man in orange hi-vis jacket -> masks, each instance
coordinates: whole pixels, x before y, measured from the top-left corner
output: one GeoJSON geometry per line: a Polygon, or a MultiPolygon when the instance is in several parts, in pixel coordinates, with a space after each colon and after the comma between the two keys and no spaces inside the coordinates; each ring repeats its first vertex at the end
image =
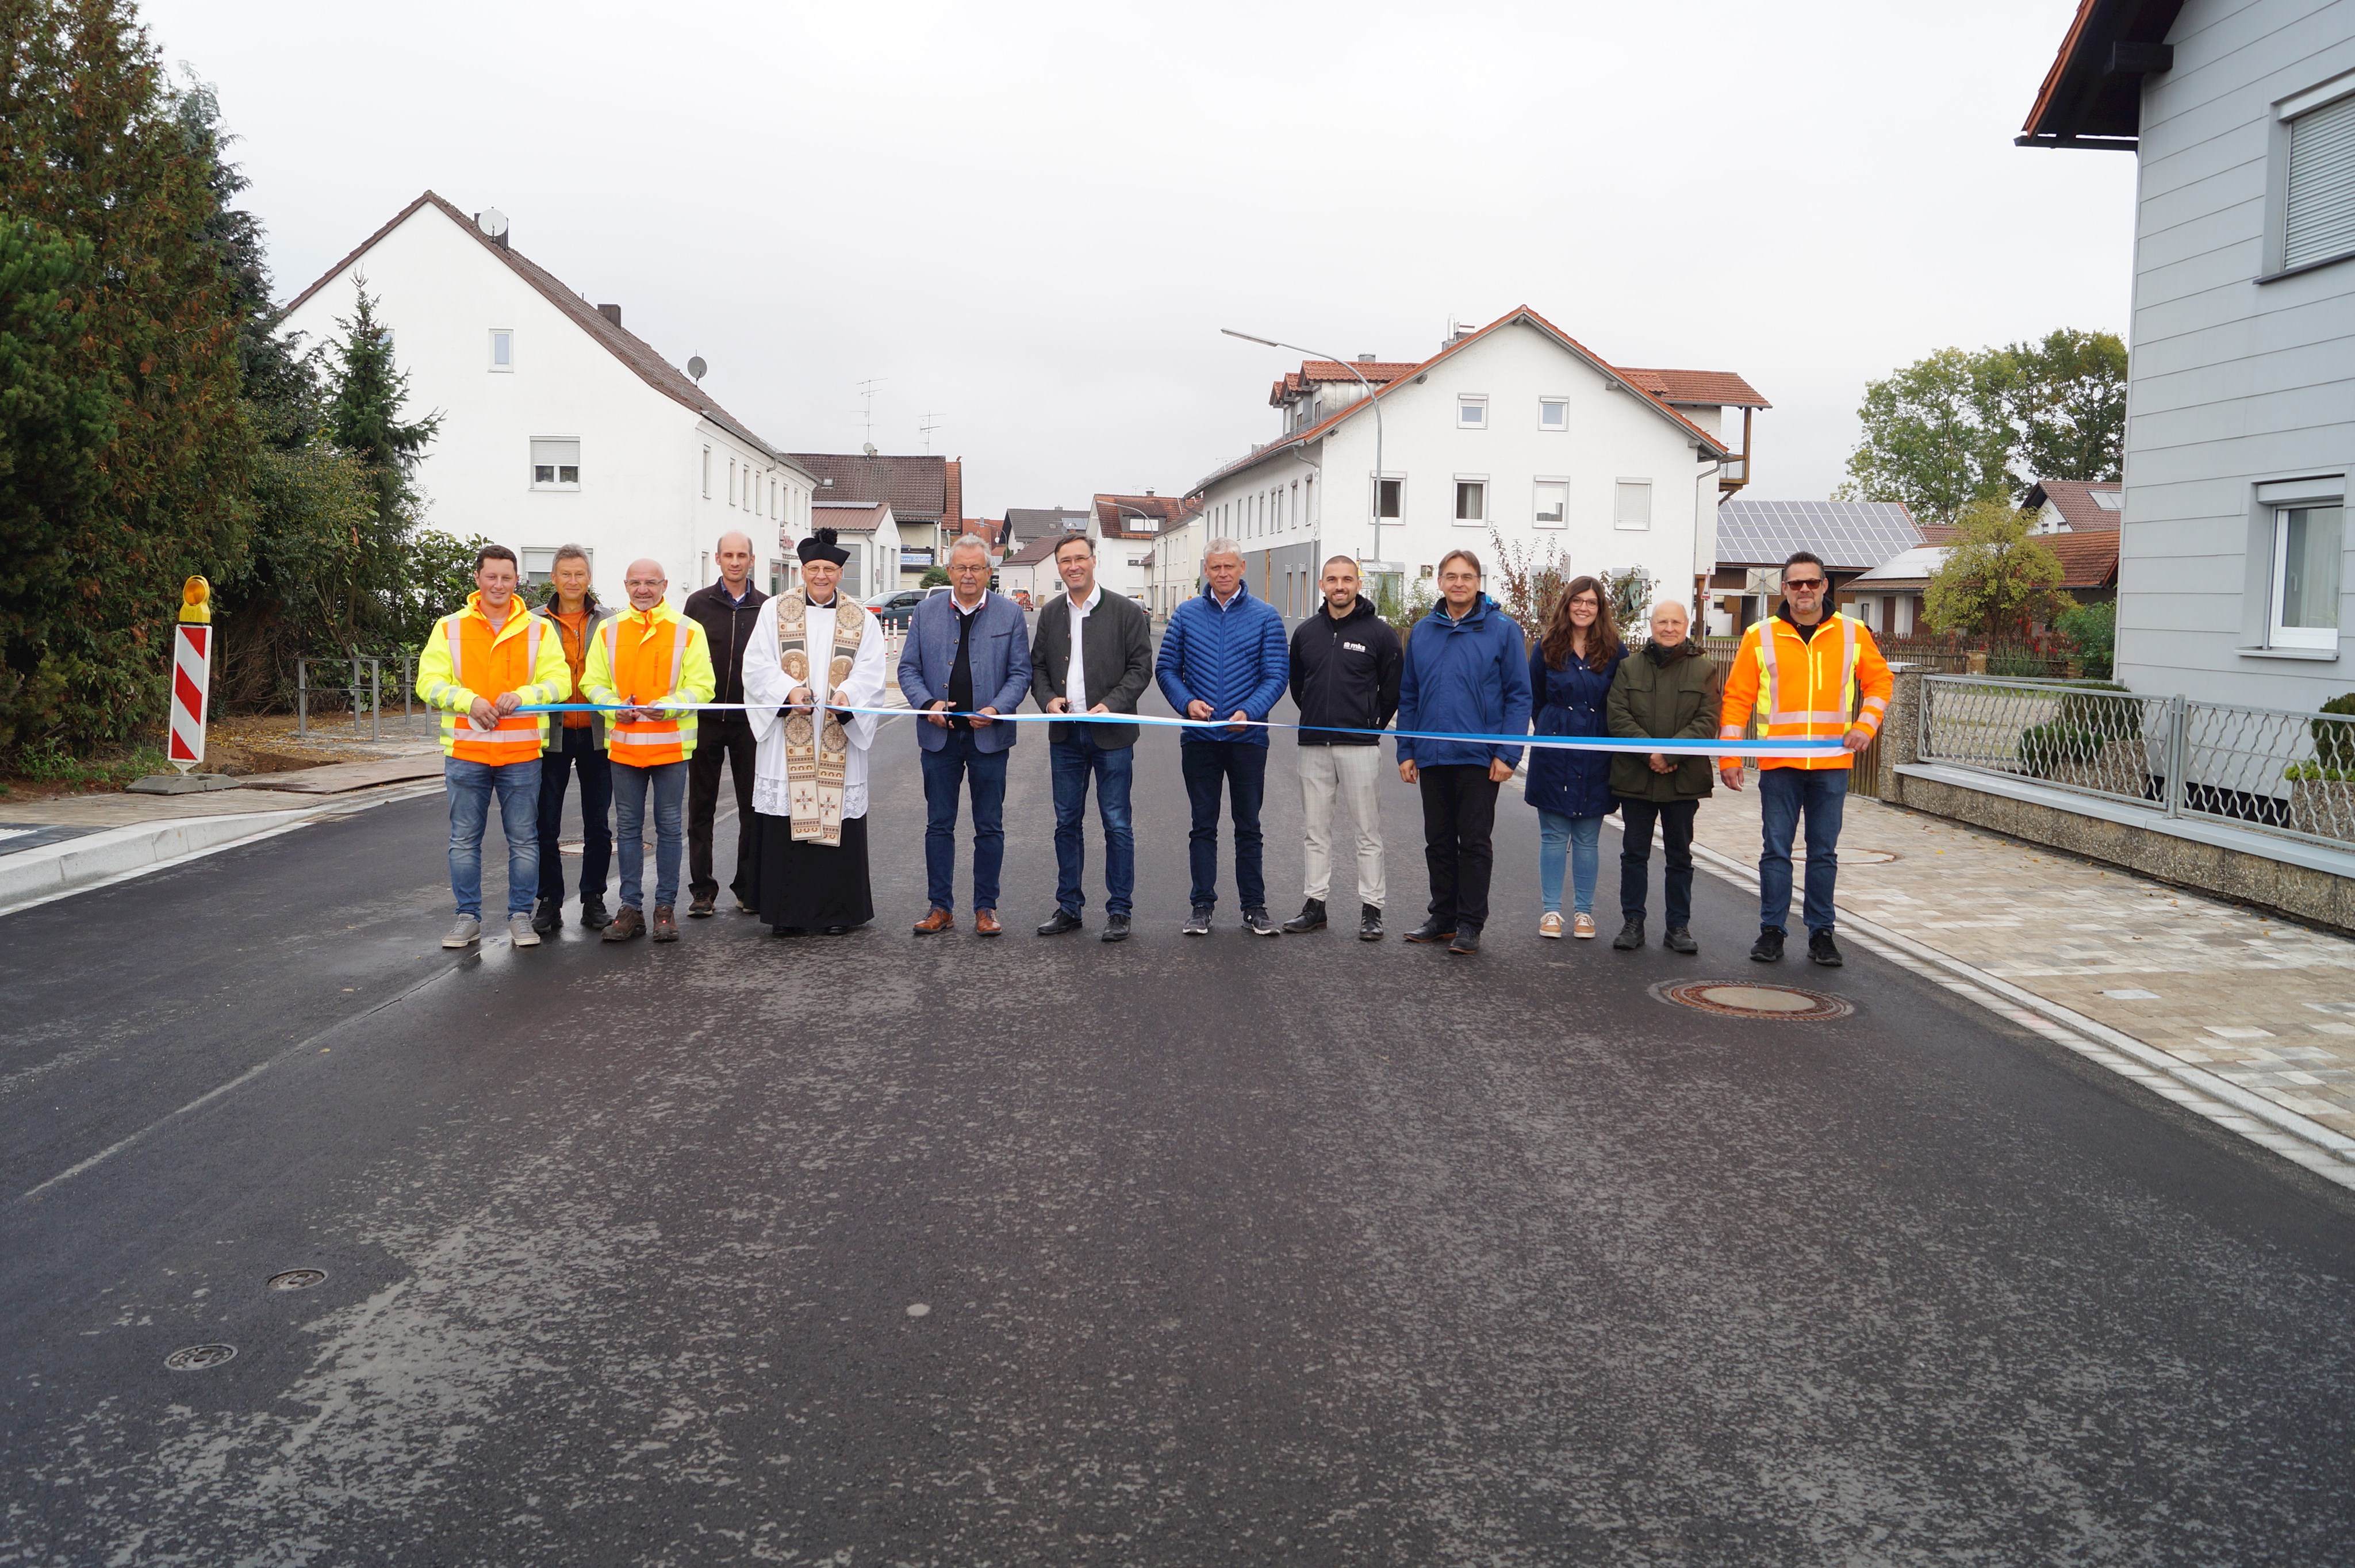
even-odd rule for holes
{"type": "MultiPolygon", "coordinates": [[[[1800,817],[1806,819],[1807,855],[1803,912],[1809,934],[1809,957],[1819,965],[1838,966],[1843,961],[1833,937],[1838,843],[1853,757],[1875,739],[1893,688],[1890,668],[1868,628],[1852,617],[1826,611],[1828,580],[1819,557],[1803,550],[1787,558],[1782,571],[1784,603],[1776,614],[1747,630],[1725,684],[1720,739],[1740,741],[1763,694],[1766,706],[1760,730],[1768,740],[1842,740],[1844,750],[1835,754],[1763,759],[1760,775],[1763,845],[1760,865],[1762,932],[1749,956],[1767,964],[1782,959],[1792,891],[1792,850],[1800,817]]],[[[1742,789],[1743,770],[1738,758],[1721,762],[1721,776],[1729,788],[1742,789]]]]}

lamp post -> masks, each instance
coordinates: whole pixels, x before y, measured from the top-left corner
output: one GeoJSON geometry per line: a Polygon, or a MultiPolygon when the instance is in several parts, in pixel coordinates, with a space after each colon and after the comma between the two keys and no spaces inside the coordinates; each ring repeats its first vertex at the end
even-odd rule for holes
{"type": "Polygon", "coordinates": [[[1378,563],[1383,559],[1380,533],[1381,523],[1380,510],[1383,445],[1382,418],[1378,397],[1370,382],[1348,360],[1304,347],[1265,338],[1227,328],[1220,328],[1221,334],[1241,339],[1304,354],[1338,363],[1350,371],[1365,389],[1368,401],[1372,407],[1376,421],[1376,462],[1370,509],[1370,528],[1372,536],[1372,556],[1378,563]]]}

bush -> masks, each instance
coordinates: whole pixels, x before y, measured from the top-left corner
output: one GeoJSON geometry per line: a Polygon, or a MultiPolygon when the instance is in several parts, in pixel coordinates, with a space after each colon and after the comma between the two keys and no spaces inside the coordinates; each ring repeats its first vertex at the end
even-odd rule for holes
{"type": "Polygon", "coordinates": [[[2054,628],[2069,642],[2087,676],[2106,679],[2113,675],[2115,624],[2115,603],[2108,602],[2080,605],[2061,614],[2054,628]]]}
{"type": "Polygon", "coordinates": [[[2101,758],[2109,737],[2096,730],[2076,728],[2058,720],[2022,731],[2017,753],[2023,771],[2039,778],[2051,778],[2063,766],[2094,763],[2101,758]]]}
{"type": "Polygon", "coordinates": [[[2142,705],[2137,701],[2108,701],[2085,693],[2126,693],[2128,688],[2112,681],[2087,681],[2071,682],[2060,702],[2053,722],[2056,726],[2099,734],[2108,738],[2138,740],[2143,737],[2142,705]]]}
{"type": "MultiPolygon", "coordinates": [[[[2339,723],[2318,718],[2308,720],[2316,745],[2316,761],[2325,769],[2345,770],[2355,769],[2355,723],[2339,723]]],[[[2319,713],[2337,715],[2355,715],[2355,693],[2348,693],[2320,704],[2319,713]]]]}

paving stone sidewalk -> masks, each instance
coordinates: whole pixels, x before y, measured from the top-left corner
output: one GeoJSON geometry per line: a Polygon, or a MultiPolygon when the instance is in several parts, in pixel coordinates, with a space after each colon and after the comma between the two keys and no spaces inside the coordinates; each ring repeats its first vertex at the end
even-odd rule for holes
{"type": "MultiPolygon", "coordinates": [[[[2355,1137],[2355,942],[1965,825],[1850,796],[1844,819],[1838,903],[1850,912],[2126,1034],[2339,1133],[2355,1137]]],[[[1754,867],[1760,843],[1758,795],[1753,784],[1737,795],[1721,789],[1699,812],[1697,839],[1723,855],[1754,867]]]]}

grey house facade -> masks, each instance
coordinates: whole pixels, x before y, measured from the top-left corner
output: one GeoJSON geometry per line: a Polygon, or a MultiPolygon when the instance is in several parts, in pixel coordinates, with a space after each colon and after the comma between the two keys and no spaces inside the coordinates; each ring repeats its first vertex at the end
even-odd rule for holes
{"type": "Polygon", "coordinates": [[[2355,0],[2083,0],[2019,142],[2021,145],[2132,151],[2138,167],[2118,603],[2117,675],[2137,691],[2302,709],[2355,688],[2346,497],[2355,462],[2355,0]]]}

